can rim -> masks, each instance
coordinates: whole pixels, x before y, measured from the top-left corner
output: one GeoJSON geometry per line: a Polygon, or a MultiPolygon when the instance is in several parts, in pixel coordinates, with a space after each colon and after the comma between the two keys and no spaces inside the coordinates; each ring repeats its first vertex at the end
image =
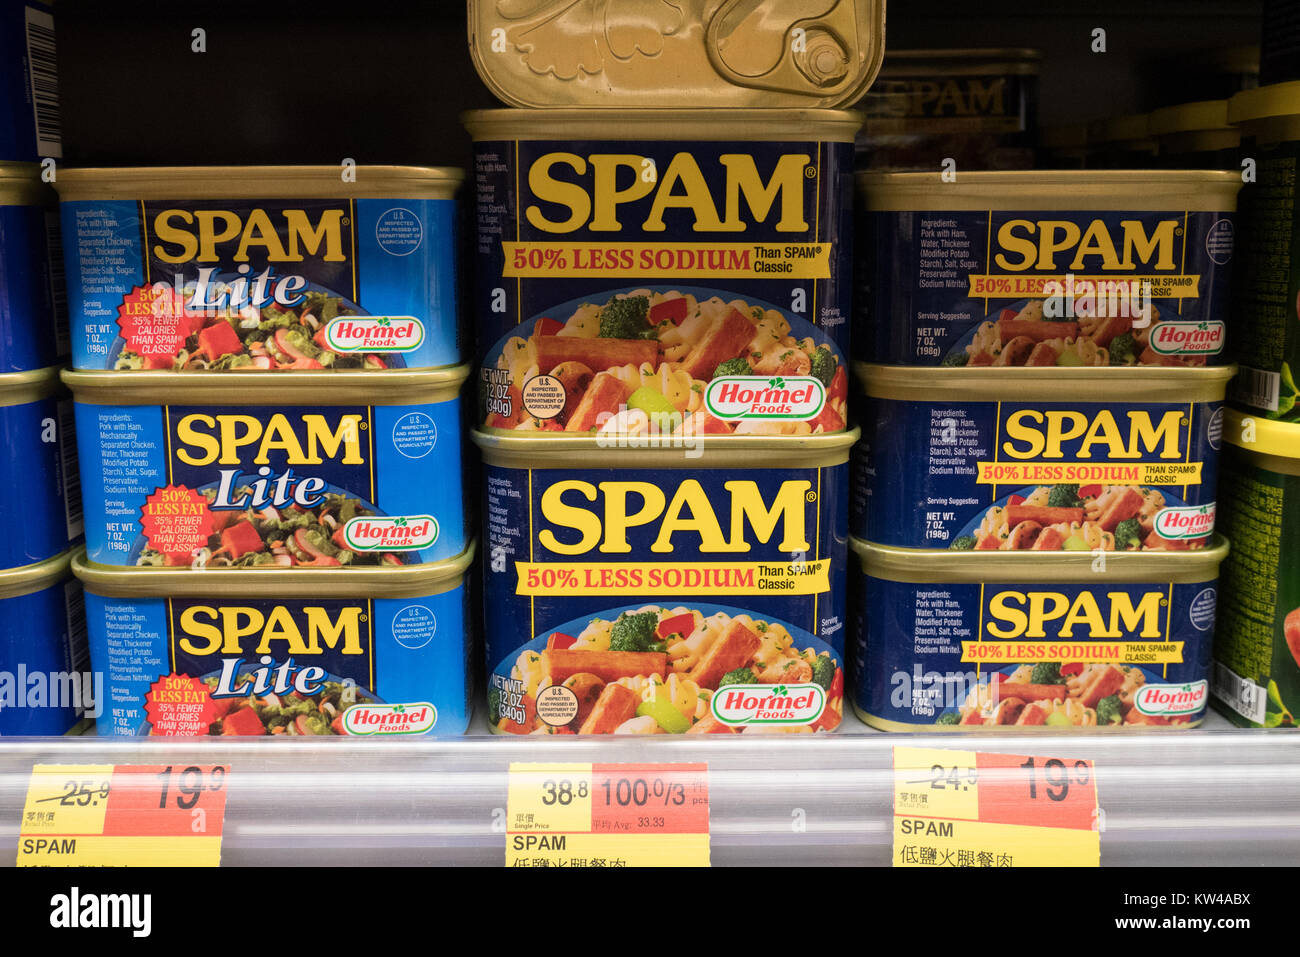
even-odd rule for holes
{"type": "Polygon", "coordinates": [[[953,368],[879,365],[855,360],[852,366],[859,389],[872,398],[940,402],[961,399],[996,401],[1060,401],[1071,398],[1081,401],[1093,401],[1092,392],[1100,393],[1095,400],[1115,401],[1118,395],[1129,401],[1207,402],[1223,400],[1229,380],[1237,373],[1236,365],[1177,368],[1160,366],[1063,368],[1057,367],[1026,368],[970,367],[953,368]]]}
{"type": "Polygon", "coordinates": [[[428,564],[389,568],[373,567],[319,571],[286,569],[197,571],[185,568],[144,568],[108,566],[88,561],[83,547],[70,554],[72,574],[93,594],[116,598],[178,598],[199,594],[215,598],[238,596],[299,598],[303,597],[410,598],[444,593],[462,585],[476,554],[477,540],[471,540],[464,551],[451,558],[428,564]]]}
{"type": "Polygon", "coordinates": [[[779,451],[782,455],[806,457],[831,456],[847,462],[849,450],[861,435],[857,426],[843,432],[788,436],[664,436],[656,446],[640,448],[619,447],[619,436],[604,438],[592,435],[533,438],[507,432],[487,432],[474,428],[470,437],[491,464],[515,465],[513,460],[524,460],[527,468],[570,468],[580,461],[591,462],[578,454],[598,455],[612,467],[697,468],[734,467],[738,465],[757,467],[752,461],[752,453],[779,451]],[[685,453],[698,450],[699,457],[689,458],[685,453]]]}
{"type": "Polygon", "coordinates": [[[1070,552],[955,552],[950,550],[912,549],[880,545],[850,536],[850,549],[858,556],[864,574],[904,583],[966,583],[1022,581],[1033,583],[1098,581],[1112,583],[1116,581],[1194,583],[1210,581],[1218,576],[1218,568],[1229,552],[1229,541],[1216,532],[1208,549],[1161,552],[1105,552],[1105,571],[1094,570],[1097,557],[1092,551],[1070,552]]]}
{"type": "Polygon", "coordinates": [[[93,167],[60,169],[55,187],[62,201],[126,199],[161,200],[191,198],[293,199],[298,198],[450,198],[466,177],[463,171],[454,167],[435,167],[358,165],[353,168],[357,178],[347,183],[341,177],[341,167],[313,165],[271,165],[267,166],[171,166],[93,167]]]}
{"type": "Polygon", "coordinates": [[[1300,425],[1267,418],[1263,413],[1256,414],[1229,407],[1225,411],[1225,422],[1224,439],[1230,444],[1247,452],[1289,460],[1300,468],[1300,425]],[[1241,438],[1244,422],[1251,419],[1256,438],[1253,442],[1246,442],[1241,438]]]}
{"type": "Polygon", "coordinates": [[[744,141],[757,142],[811,140],[852,143],[865,120],[864,114],[848,110],[807,108],[767,109],[624,109],[566,107],[554,109],[522,109],[500,108],[462,112],[461,121],[475,141],[623,140],[672,141],[744,141]]]}
{"type": "Polygon", "coordinates": [[[287,403],[312,403],[322,405],[364,404],[380,406],[446,402],[457,398],[469,374],[468,364],[423,370],[251,372],[182,372],[155,370],[125,372],[64,370],[60,378],[72,391],[78,404],[173,405],[179,398],[187,404],[208,403],[236,406],[287,403]]]}
{"type": "Polygon", "coordinates": [[[1230,130],[1231,126],[1228,120],[1228,99],[1217,99],[1191,102],[1163,108],[1153,111],[1150,115],[1150,132],[1156,136],[1164,136],[1176,133],[1188,132],[1230,130]]]}
{"type": "Polygon", "coordinates": [[[4,161],[0,163],[0,205],[34,206],[39,207],[53,204],[53,193],[40,177],[40,166],[35,163],[12,162],[4,161]]]}
{"type": "Polygon", "coordinates": [[[1230,98],[1228,108],[1228,120],[1234,124],[1244,124],[1273,119],[1285,119],[1300,116],[1300,79],[1287,82],[1267,85],[1239,92],[1230,98]]]}
{"type": "Polygon", "coordinates": [[[0,570],[0,599],[12,598],[36,592],[55,585],[67,578],[73,551],[69,550],[44,561],[14,568],[0,570]]]}
{"type": "Polygon", "coordinates": [[[52,366],[44,368],[15,373],[0,374],[0,407],[16,406],[36,401],[63,392],[63,387],[60,382],[60,366],[52,366]]]}
{"type": "MultiPolygon", "coordinates": [[[[930,72],[939,74],[954,73],[1009,73],[1035,76],[1039,75],[1043,53],[1039,49],[1007,47],[1003,48],[946,48],[888,49],[876,80],[887,78],[891,68],[899,66],[914,69],[917,61],[931,68],[930,72]],[[977,66],[970,61],[977,61],[977,66]]],[[[869,88],[866,93],[869,97],[873,91],[869,88]]]]}

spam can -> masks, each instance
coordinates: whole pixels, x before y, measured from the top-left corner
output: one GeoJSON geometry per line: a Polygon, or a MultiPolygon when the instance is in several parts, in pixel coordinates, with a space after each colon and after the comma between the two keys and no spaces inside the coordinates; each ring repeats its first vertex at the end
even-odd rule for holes
{"type": "Polygon", "coordinates": [[[1238,725],[1254,727],[1300,727],[1300,425],[1281,423],[1228,410],[1224,435],[1227,445],[1219,483],[1220,526],[1232,541],[1232,551],[1223,567],[1224,595],[1214,647],[1213,694],[1217,709],[1238,725]]]}
{"type": "Polygon", "coordinates": [[[74,395],[85,483],[88,561],[108,566],[167,567],[229,571],[242,568],[335,571],[361,566],[397,567],[438,562],[460,554],[468,545],[461,475],[462,438],[459,393],[468,371],[462,367],[438,371],[392,373],[381,382],[366,374],[319,373],[269,379],[254,372],[198,377],[179,372],[126,377],[107,372],[64,372],[74,395]]]}
{"type": "Polygon", "coordinates": [[[0,572],[0,736],[23,735],[61,735],[68,731],[88,712],[93,714],[100,702],[101,684],[97,686],[89,669],[85,614],[80,585],[70,576],[70,551],[42,562],[0,572]]]}
{"type": "Polygon", "coordinates": [[[0,513],[6,533],[0,541],[0,570],[28,566],[50,559],[67,550],[84,532],[72,404],[60,382],[58,370],[53,368],[0,376],[0,447],[6,451],[0,459],[0,486],[6,490],[0,513]]]}
{"type": "Polygon", "coordinates": [[[477,230],[475,314],[480,365],[478,423],[489,431],[549,438],[558,435],[787,435],[844,431],[852,263],[848,188],[858,114],[831,110],[766,110],[752,114],[703,110],[588,110],[484,111],[466,115],[476,150],[477,230]]]}
{"type": "Polygon", "coordinates": [[[474,433],[485,459],[485,609],[489,720],[492,731],[522,734],[636,734],[806,732],[836,729],[843,715],[847,455],[856,433],[764,440],[709,439],[681,451],[647,448],[608,449],[589,437],[540,441],[474,433]]]}
{"type": "Polygon", "coordinates": [[[1160,165],[1168,168],[1189,169],[1241,169],[1240,144],[1241,132],[1228,122],[1228,99],[1190,102],[1153,111],[1150,117],[1151,131],[1158,141],[1160,165]]]}
{"type": "Polygon", "coordinates": [[[45,157],[62,157],[61,126],[56,61],[55,28],[51,4],[40,0],[0,0],[0,161],[32,162],[45,157]]]}
{"type": "Polygon", "coordinates": [[[912,552],[852,540],[854,592],[861,596],[856,613],[851,691],[854,709],[867,724],[883,730],[935,730],[980,727],[1050,728],[1190,728],[1202,721],[1209,702],[1209,669],[1218,593],[1218,569],[1229,548],[1220,536],[1209,549],[1170,555],[1059,556],[1046,560],[1031,556],[978,557],[947,552],[912,552]]]}
{"type": "Polygon", "coordinates": [[[1300,159],[1300,80],[1241,92],[1229,101],[1229,119],[1255,142],[1256,181],[1242,190],[1242,250],[1233,293],[1234,357],[1242,369],[1229,390],[1233,402],[1250,407],[1267,416],[1289,422],[1300,422],[1300,388],[1296,388],[1300,367],[1300,207],[1295,194],[1295,171],[1300,159]]]}
{"type": "Polygon", "coordinates": [[[61,305],[64,292],[58,236],[57,214],[52,207],[53,192],[42,184],[36,165],[0,163],[0,374],[29,371],[54,365],[68,354],[69,344],[65,310],[56,309],[56,301],[61,305]]]}
{"type": "Polygon", "coordinates": [[[998,369],[923,370],[861,364],[858,368],[866,395],[862,446],[856,455],[854,535],[883,545],[929,549],[1021,551],[1173,551],[1207,548],[1215,519],[1215,489],[1223,424],[1223,395],[1233,367],[1115,370],[1024,370],[1011,385],[998,369]]]}
{"type": "Polygon", "coordinates": [[[1194,366],[1225,363],[1229,265],[1233,261],[1235,198],[1241,176],[1228,171],[1153,171],[962,172],[954,182],[944,182],[939,173],[859,173],[858,184],[865,205],[861,265],[866,288],[856,305],[855,347],[859,357],[880,363],[918,366],[1075,367],[1155,365],[1194,366]]]}
{"type": "Polygon", "coordinates": [[[470,625],[465,578],[473,548],[451,559],[419,567],[349,569],[331,577],[327,594],[316,576],[293,570],[277,573],[234,571],[215,582],[181,569],[152,569],[142,574],[76,560],[73,570],[85,585],[91,661],[104,680],[106,708],[96,725],[103,736],[304,735],[392,736],[462,734],[468,724],[470,625]]]}
{"type": "Polygon", "coordinates": [[[81,169],[59,171],[58,182],[75,368],[88,371],[387,370],[453,366],[461,361],[457,292],[457,192],[463,173],[452,168],[342,166],[338,167],[192,167],[81,169]]]}

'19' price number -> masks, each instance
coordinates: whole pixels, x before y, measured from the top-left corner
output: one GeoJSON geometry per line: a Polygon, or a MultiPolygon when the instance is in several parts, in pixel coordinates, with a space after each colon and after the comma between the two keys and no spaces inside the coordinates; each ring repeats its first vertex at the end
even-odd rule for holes
{"type": "Polygon", "coordinates": [[[188,766],[177,773],[172,765],[168,765],[156,776],[160,783],[159,809],[167,809],[169,798],[173,798],[176,807],[183,810],[193,809],[205,792],[220,792],[226,787],[226,767],[217,765],[206,769],[196,766],[188,766]]]}
{"type": "Polygon", "coordinates": [[[1039,799],[1039,779],[1041,774],[1043,785],[1042,791],[1050,801],[1061,802],[1068,800],[1071,783],[1086,787],[1091,782],[1091,769],[1087,761],[1078,760],[1070,767],[1063,760],[1054,758],[1046,760],[1040,768],[1034,757],[1030,757],[1019,766],[1026,770],[1030,800],[1039,799]]]}
{"type": "Polygon", "coordinates": [[[570,779],[555,780],[549,779],[543,782],[541,802],[546,806],[567,806],[571,804],[576,796],[581,799],[586,799],[589,792],[588,782],[584,780],[579,782],[576,787],[570,779]]]}

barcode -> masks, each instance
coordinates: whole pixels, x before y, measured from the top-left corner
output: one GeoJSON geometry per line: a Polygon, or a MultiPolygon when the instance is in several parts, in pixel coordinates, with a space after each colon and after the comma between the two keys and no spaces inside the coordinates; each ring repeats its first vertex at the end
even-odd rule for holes
{"type": "Polygon", "coordinates": [[[69,355],[71,351],[71,340],[67,307],[66,286],[59,215],[56,211],[46,212],[45,222],[48,258],[50,267],[51,300],[53,305],[57,354],[60,358],[69,355]]]}
{"type": "Polygon", "coordinates": [[[1215,661],[1214,666],[1212,689],[1213,695],[1242,716],[1257,724],[1263,724],[1266,710],[1266,690],[1252,681],[1242,678],[1222,663],[1215,661]]]}
{"type": "Polygon", "coordinates": [[[1271,411],[1277,411],[1279,407],[1280,377],[1278,373],[1265,371],[1242,366],[1230,386],[1231,396],[1234,400],[1256,408],[1271,411]]]}
{"type": "Polygon", "coordinates": [[[54,21],[51,14],[27,7],[25,11],[28,62],[37,138],[37,153],[42,156],[61,158],[61,117],[59,107],[54,21]]]}
{"type": "Polygon", "coordinates": [[[90,656],[87,634],[87,622],[82,585],[75,580],[67,583],[64,590],[67,632],[69,640],[71,670],[76,671],[88,671],[90,656]]]}
{"type": "Polygon", "coordinates": [[[59,431],[61,444],[60,451],[64,493],[65,514],[69,539],[74,540],[84,533],[84,522],[80,478],[77,454],[74,407],[70,399],[58,402],[59,431]]]}

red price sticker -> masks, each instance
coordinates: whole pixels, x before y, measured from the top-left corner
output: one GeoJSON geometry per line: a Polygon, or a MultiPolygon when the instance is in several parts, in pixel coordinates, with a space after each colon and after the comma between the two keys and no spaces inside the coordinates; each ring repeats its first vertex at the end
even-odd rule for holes
{"type": "Polygon", "coordinates": [[[1094,766],[1091,761],[953,750],[898,747],[894,749],[895,787],[894,810],[894,866],[1010,867],[1021,866],[1100,866],[1099,808],[1094,766]]]}
{"type": "Polygon", "coordinates": [[[653,866],[709,866],[709,801],[706,764],[514,764],[510,766],[507,818],[506,866],[574,866],[597,867],[653,866]]]}
{"type": "Polygon", "coordinates": [[[38,765],[33,768],[21,822],[17,861],[18,866],[218,866],[230,768],[223,765],[183,765],[87,766],[38,765]]]}

